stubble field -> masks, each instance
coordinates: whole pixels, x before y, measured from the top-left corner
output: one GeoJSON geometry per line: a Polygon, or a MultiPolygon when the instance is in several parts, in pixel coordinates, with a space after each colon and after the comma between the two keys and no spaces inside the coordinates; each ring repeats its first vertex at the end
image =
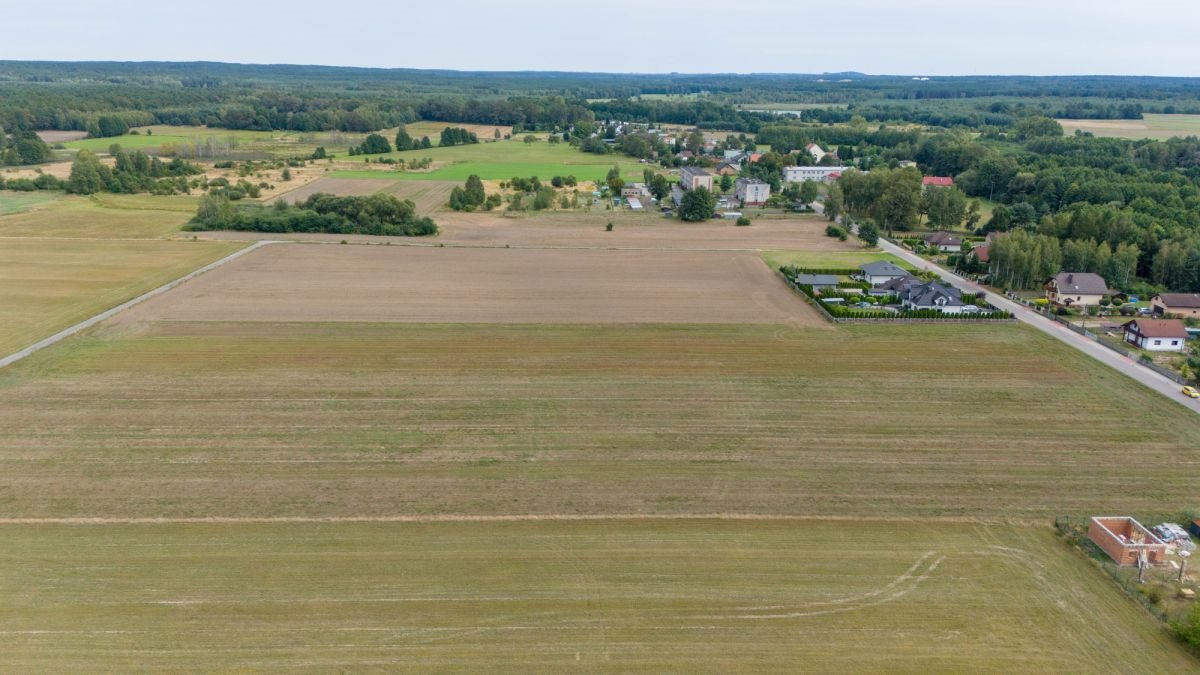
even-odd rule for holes
{"type": "Polygon", "coordinates": [[[649,251],[486,249],[455,247],[343,246],[291,244],[271,246],[128,311],[120,321],[328,321],[509,324],[568,323],[620,324],[625,323],[762,323],[824,326],[815,313],[751,253],[694,252],[665,255],[649,251]]]}

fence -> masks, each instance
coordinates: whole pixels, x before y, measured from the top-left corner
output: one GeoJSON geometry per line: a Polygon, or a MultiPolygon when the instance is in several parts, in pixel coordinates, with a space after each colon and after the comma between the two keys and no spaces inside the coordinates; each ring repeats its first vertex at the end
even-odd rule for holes
{"type": "Polygon", "coordinates": [[[836,317],[827,310],[822,303],[818,301],[806,292],[789,277],[781,271],[777,271],[788,285],[810,305],[832,323],[970,323],[977,324],[1012,323],[1017,321],[1014,317],[1000,318],[967,317],[963,316],[947,315],[935,318],[906,317],[902,316],[879,318],[836,317]]]}
{"type": "MultiPolygon", "coordinates": [[[[1184,377],[1176,371],[1142,359],[1141,355],[1105,341],[1094,333],[1081,326],[1076,325],[1064,317],[1060,317],[1051,311],[1047,311],[1044,316],[1063,325],[1069,329],[1116,353],[1121,356],[1128,358],[1153,371],[1179,384],[1195,384],[1195,382],[1184,377]]],[[[1006,294],[1011,298],[1019,300],[1010,294],[1006,294]]]]}

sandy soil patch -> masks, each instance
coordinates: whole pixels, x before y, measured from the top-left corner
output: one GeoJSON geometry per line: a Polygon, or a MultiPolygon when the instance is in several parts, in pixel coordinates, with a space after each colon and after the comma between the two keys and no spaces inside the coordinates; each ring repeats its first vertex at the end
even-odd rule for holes
{"type": "Polygon", "coordinates": [[[323,193],[344,196],[363,196],[376,193],[392,185],[395,181],[383,179],[341,179],[321,177],[313,181],[291,190],[279,193],[264,202],[271,203],[282,199],[292,203],[302,202],[314,194],[323,193]]]}
{"type": "Polygon", "coordinates": [[[47,144],[64,143],[83,139],[88,137],[88,131],[43,130],[35,133],[47,144]]]}
{"type": "Polygon", "coordinates": [[[128,311],[121,321],[363,321],[437,323],[697,323],[728,324],[777,323],[824,325],[820,318],[752,253],[695,252],[666,255],[647,251],[478,249],[366,246],[280,245],[264,249],[128,311]]]}

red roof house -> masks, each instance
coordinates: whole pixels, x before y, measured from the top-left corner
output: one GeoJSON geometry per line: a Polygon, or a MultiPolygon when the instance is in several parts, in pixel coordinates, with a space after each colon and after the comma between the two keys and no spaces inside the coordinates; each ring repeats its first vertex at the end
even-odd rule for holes
{"type": "Polygon", "coordinates": [[[950,187],[954,185],[954,181],[952,177],[925,176],[922,181],[923,186],[944,187],[950,187]]]}

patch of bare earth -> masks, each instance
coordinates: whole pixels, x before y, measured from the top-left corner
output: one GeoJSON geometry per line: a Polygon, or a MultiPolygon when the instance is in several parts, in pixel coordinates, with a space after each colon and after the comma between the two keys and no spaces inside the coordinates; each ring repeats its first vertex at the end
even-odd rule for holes
{"type": "Polygon", "coordinates": [[[265,248],[122,314],[121,321],[360,321],[423,323],[694,323],[727,324],[780,323],[821,326],[825,324],[753,253],[691,252],[666,255],[646,251],[556,250],[280,245],[265,248]]]}

